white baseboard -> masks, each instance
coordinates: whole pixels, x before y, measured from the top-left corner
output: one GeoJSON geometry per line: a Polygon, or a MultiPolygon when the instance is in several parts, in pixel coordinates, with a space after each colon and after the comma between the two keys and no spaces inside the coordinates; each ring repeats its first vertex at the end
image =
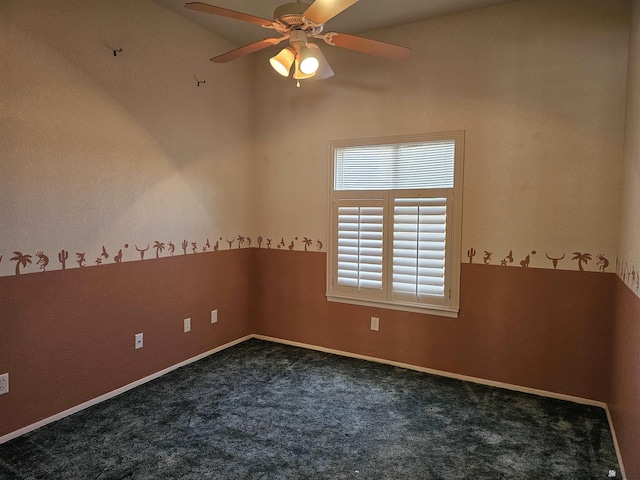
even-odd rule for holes
{"type": "Polygon", "coordinates": [[[564,400],[586,405],[606,408],[606,403],[588,399],[547,391],[489,380],[465,375],[458,374],[390,360],[317,346],[293,341],[260,335],[253,335],[254,338],[323,352],[353,358],[389,365],[444,377],[457,379],[479,384],[501,388],[540,396],[550,398],[564,400]]]}
{"type": "Polygon", "coordinates": [[[627,479],[626,474],[623,463],[620,450],[615,431],[612,417],[611,416],[608,405],[605,405],[605,409],[607,416],[610,429],[612,436],[615,449],[618,460],[619,466],[621,471],[622,479],[625,480],[627,479]]]}
{"type": "Polygon", "coordinates": [[[0,444],[4,443],[25,434],[51,423],[71,415],[102,402],[117,396],[150,381],[158,378],[170,372],[240,343],[253,338],[252,334],[225,344],[186,360],[143,378],[71,408],[10,433],[0,437],[0,444]]]}

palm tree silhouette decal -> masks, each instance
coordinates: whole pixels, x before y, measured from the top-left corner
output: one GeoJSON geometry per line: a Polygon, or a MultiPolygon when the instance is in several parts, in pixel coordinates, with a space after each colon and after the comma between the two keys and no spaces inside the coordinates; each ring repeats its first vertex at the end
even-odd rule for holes
{"type": "Polygon", "coordinates": [[[16,261],[16,275],[20,275],[20,267],[26,268],[27,264],[32,264],[32,259],[31,261],[32,256],[27,254],[25,255],[20,252],[13,252],[15,256],[10,259],[12,261],[16,261]]]}
{"type": "Polygon", "coordinates": [[[237,237],[238,243],[238,248],[240,249],[244,243],[245,241],[245,237],[240,235],[237,237]]]}
{"type": "Polygon", "coordinates": [[[588,261],[592,259],[591,254],[587,253],[574,252],[574,256],[571,260],[578,260],[579,271],[584,271],[583,267],[582,266],[583,263],[588,263],[588,261]]]}
{"type": "Polygon", "coordinates": [[[304,237],[303,240],[304,247],[304,251],[308,251],[308,246],[309,248],[312,244],[314,242],[310,239],[306,237],[304,237]]]}
{"type": "Polygon", "coordinates": [[[153,247],[156,251],[156,258],[159,258],[159,254],[164,250],[165,246],[165,245],[163,242],[155,241],[153,247]]]}

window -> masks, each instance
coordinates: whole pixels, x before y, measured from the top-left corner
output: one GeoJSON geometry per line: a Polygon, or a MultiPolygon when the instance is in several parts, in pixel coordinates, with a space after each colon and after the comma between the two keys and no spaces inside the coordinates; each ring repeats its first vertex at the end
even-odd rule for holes
{"type": "Polygon", "coordinates": [[[331,218],[328,257],[327,295],[329,300],[456,317],[459,305],[459,276],[460,264],[462,169],[464,142],[464,131],[407,137],[333,142],[331,146],[332,158],[331,218]]]}

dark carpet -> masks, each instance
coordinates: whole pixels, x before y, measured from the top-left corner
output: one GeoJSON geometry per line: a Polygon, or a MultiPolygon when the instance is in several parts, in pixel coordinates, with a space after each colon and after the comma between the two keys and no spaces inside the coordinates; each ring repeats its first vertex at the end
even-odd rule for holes
{"type": "Polygon", "coordinates": [[[607,479],[611,469],[621,478],[606,415],[603,409],[534,396],[357,360],[252,339],[180,369],[119,396],[9,442],[0,446],[0,479],[458,479],[607,479]]]}

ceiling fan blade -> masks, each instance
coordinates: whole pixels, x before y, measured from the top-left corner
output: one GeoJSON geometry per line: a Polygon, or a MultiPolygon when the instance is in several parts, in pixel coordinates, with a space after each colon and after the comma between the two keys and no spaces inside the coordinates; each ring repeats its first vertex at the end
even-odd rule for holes
{"type": "Polygon", "coordinates": [[[210,59],[213,63],[225,63],[230,61],[255,52],[270,46],[276,45],[286,38],[286,36],[279,38],[268,38],[246,45],[210,59]]]}
{"type": "Polygon", "coordinates": [[[263,18],[224,8],[211,5],[200,2],[185,3],[185,8],[192,10],[230,18],[255,24],[260,26],[269,27],[272,25],[273,21],[268,19],[263,18]]]}
{"type": "Polygon", "coordinates": [[[328,44],[361,52],[370,55],[392,60],[406,60],[410,58],[412,53],[410,48],[409,48],[353,35],[331,32],[323,35],[324,40],[328,44]]]}
{"type": "Polygon", "coordinates": [[[305,11],[303,15],[306,20],[314,24],[319,25],[323,24],[343,11],[358,1],[359,0],[315,0],[311,6],[305,11]]]}
{"type": "Polygon", "coordinates": [[[317,71],[313,78],[316,79],[325,79],[330,77],[334,75],[334,73],[327,61],[318,45],[314,43],[309,42],[308,47],[312,49],[316,58],[317,58],[319,62],[319,66],[317,71]]]}

